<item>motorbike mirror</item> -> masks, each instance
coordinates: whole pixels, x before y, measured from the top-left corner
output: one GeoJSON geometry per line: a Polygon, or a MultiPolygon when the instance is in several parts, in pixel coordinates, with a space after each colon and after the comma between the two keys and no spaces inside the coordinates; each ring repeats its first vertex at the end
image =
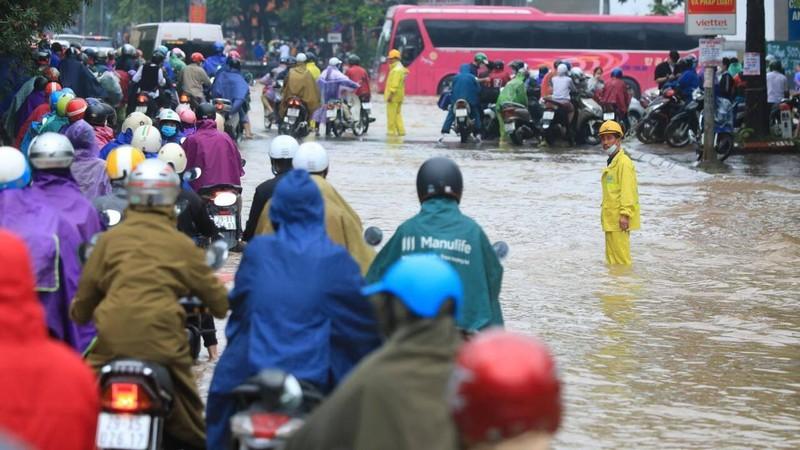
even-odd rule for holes
{"type": "Polygon", "coordinates": [[[502,260],[508,255],[509,251],[509,247],[507,243],[503,241],[496,241],[492,246],[498,258],[502,260]]]}
{"type": "Polygon", "coordinates": [[[96,244],[99,237],[100,233],[99,233],[92,236],[90,240],[79,245],[78,252],[79,259],[81,264],[85,264],[88,260],[96,244]]]}
{"type": "Polygon", "coordinates": [[[108,209],[103,211],[105,217],[106,223],[108,227],[112,227],[118,224],[122,219],[122,214],[119,210],[108,209]]]}
{"type": "Polygon", "coordinates": [[[211,243],[206,250],[206,262],[212,269],[217,270],[223,266],[228,258],[229,254],[227,243],[222,238],[211,243]]]}
{"type": "Polygon", "coordinates": [[[380,244],[383,238],[383,234],[381,229],[375,226],[371,226],[366,229],[364,233],[364,238],[367,243],[372,246],[376,246],[380,244]]]}
{"type": "Polygon", "coordinates": [[[196,168],[189,169],[185,171],[182,175],[182,179],[186,182],[190,182],[199,179],[202,174],[202,169],[198,167],[194,167],[196,168]]]}
{"type": "Polygon", "coordinates": [[[246,160],[242,158],[241,161],[241,167],[244,168],[246,164],[246,160]]]}

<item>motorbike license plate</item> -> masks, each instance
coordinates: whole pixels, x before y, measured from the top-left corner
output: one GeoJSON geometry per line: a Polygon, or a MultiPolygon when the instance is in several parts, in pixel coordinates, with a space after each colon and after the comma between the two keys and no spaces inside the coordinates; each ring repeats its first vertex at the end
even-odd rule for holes
{"type": "Polygon", "coordinates": [[[144,113],[146,113],[147,109],[147,106],[145,105],[140,105],[135,108],[135,112],[144,113]]]}
{"type": "Polygon", "coordinates": [[[335,119],[337,114],[336,110],[332,109],[330,109],[326,111],[326,118],[331,119],[335,119]]]}
{"type": "Polygon", "coordinates": [[[300,113],[300,110],[297,108],[289,108],[287,112],[287,115],[291,117],[298,117],[300,113]]]}
{"type": "Polygon", "coordinates": [[[467,115],[467,110],[465,109],[456,109],[455,112],[455,116],[460,118],[461,117],[466,117],[467,115]]]}
{"type": "Polygon", "coordinates": [[[511,132],[515,131],[515,127],[514,123],[505,123],[504,125],[506,133],[507,132],[511,132]]]}
{"type": "Polygon", "coordinates": [[[97,427],[96,443],[99,448],[122,448],[134,450],[144,450],[148,447],[150,434],[151,417],[147,415],[115,414],[100,412],[97,427]]]}
{"type": "Polygon", "coordinates": [[[212,217],[216,226],[223,229],[228,230],[236,230],[236,226],[235,217],[231,215],[216,215],[212,217]]]}
{"type": "Polygon", "coordinates": [[[552,120],[555,116],[555,112],[553,111],[545,111],[543,114],[543,119],[548,120],[552,120]]]}
{"type": "Polygon", "coordinates": [[[369,110],[371,110],[371,103],[362,103],[362,109],[369,110]]]}
{"type": "Polygon", "coordinates": [[[614,120],[615,118],[615,114],[612,112],[607,112],[603,114],[603,120],[614,120]]]}

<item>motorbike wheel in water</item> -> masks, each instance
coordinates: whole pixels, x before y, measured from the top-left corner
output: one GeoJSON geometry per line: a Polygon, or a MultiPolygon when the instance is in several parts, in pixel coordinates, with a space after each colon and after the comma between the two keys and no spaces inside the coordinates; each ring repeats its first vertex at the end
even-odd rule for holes
{"type": "Polygon", "coordinates": [[[650,144],[658,142],[657,128],[659,125],[659,120],[648,118],[641,121],[636,132],[636,136],[639,141],[644,144],[650,144]]]}
{"type": "Polygon", "coordinates": [[[599,129],[603,122],[593,120],[589,120],[584,126],[584,132],[583,140],[585,144],[592,145],[596,145],[600,144],[599,129]]]}
{"type": "Polygon", "coordinates": [[[626,132],[626,136],[632,136],[638,125],[642,117],[636,112],[630,111],[628,114],[628,118],[629,126],[626,132]]]}
{"type": "Polygon", "coordinates": [[[361,136],[365,133],[368,126],[368,119],[364,120],[362,116],[358,121],[354,121],[352,127],[351,126],[352,131],[355,136],[361,136]]]}
{"type": "Polygon", "coordinates": [[[672,147],[681,148],[686,146],[691,142],[690,127],[689,122],[682,120],[680,121],[671,121],[667,126],[665,132],[666,142],[672,147]]]}
{"type": "Polygon", "coordinates": [[[718,133],[716,143],[715,150],[719,157],[720,161],[725,161],[733,153],[734,147],[734,138],[732,134],[728,133],[718,133]]]}
{"type": "Polygon", "coordinates": [[[521,130],[522,129],[514,127],[516,128],[511,132],[509,134],[510,139],[515,146],[519,146],[523,145],[524,140],[522,138],[521,134],[521,130]]]}

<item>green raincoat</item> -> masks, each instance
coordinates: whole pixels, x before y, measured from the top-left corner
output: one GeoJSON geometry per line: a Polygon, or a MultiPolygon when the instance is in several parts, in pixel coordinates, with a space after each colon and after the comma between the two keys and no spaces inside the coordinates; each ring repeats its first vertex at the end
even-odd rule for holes
{"type": "Polygon", "coordinates": [[[497,113],[497,117],[499,124],[501,139],[505,139],[506,133],[502,116],[502,110],[501,105],[508,102],[518,103],[522,105],[527,105],[528,103],[527,94],[523,76],[516,76],[502,88],[497,99],[495,108],[497,113]]]}

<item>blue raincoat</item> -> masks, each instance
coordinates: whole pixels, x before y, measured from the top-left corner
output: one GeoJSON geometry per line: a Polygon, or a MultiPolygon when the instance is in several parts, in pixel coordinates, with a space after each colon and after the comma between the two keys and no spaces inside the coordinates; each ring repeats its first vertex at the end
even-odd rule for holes
{"type": "Polygon", "coordinates": [[[227,448],[229,421],[235,410],[235,402],[229,393],[249,377],[266,368],[279,368],[317,386],[326,392],[335,387],[361,358],[379,345],[378,327],[371,306],[359,293],[362,282],[359,267],[343,247],[333,243],[326,234],[324,219],[324,204],[319,190],[306,171],[294,170],[284,175],[276,187],[269,212],[270,219],[278,225],[276,234],[255,237],[246,248],[235,279],[235,287],[230,296],[231,313],[226,331],[228,345],[217,364],[209,392],[207,406],[207,449],[227,448]]]}
{"type": "Polygon", "coordinates": [[[218,98],[221,97],[229,100],[232,102],[230,114],[235,114],[239,112],[249,92],[249,86],[239,70],[232,69],[227,67],[222,69],[217,73],[211,88],[212,97],[218,98]]]}
{"type": "Polygon", "coordinates": [[[476,132],[480,132],[481,128],[480,89],[480,85],[476,77],[472,72],[473,64],[462,64],[460,68],[460,72],[453,78],[451,100],[451,106],[442,129],[443,134],[448,134],[455,119],[454,114],[452,110],[452,106],[457,100],[464,99],[470,104],[470,112],[476,128],[476,132]]]}
{"type": "Polygon", "coordinates": [[[120,132],[115,139],[109,142],[100,150],[99,155],[100,158],[105,160],[111,152],[116,148],[123,145],[130,145],[132,141],[132,136],[133,132],[129,129],[124,132],[120,132]]]}
{"type": "Polygon", "coordinates": [[[226,62],[227,58],[224,54],[220,53],[220,54],[210,56],[204,61],[203,67],[209,77],[213,77],[216,75],[217,71],[226,66],[226,62]]]}

